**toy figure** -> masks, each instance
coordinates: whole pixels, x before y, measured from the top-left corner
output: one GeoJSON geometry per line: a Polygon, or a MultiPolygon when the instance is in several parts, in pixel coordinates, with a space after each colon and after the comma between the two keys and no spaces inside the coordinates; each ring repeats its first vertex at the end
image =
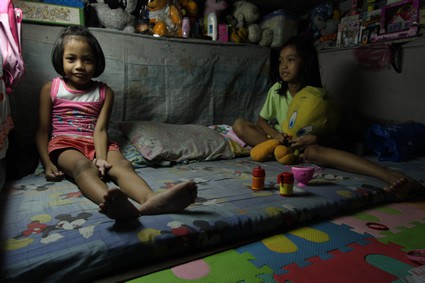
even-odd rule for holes
{"type": "Polygon", "coordinates": [[[154,36],[182,36],[182,29],[181,31],[182,19],[181,12],[178,6],[178,4],[174,4],[174,0],[149,0],[147,4],[147,8],[149,12],[149,17],[152,28],[152,32],[154,36]]]}

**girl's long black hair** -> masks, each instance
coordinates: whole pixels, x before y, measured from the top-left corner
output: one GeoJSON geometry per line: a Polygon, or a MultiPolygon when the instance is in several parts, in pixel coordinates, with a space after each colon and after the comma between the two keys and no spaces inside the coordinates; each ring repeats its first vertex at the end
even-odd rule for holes
{"type": "Polygon", "coordinates": [[[288,88],[288,84],[281,79],[279,73],[279,58],[281,50],[286,47],[292,45],[294,46],[298,54],[303,60],[302,72],[300,75],[300,79],[301,89],[305,87],[305,86],[322,87],[321,77],[317,51],[315,47],[311,41],[305,38],[299,37],[291,37],[284,43],[280,49],[276,49],[272,50],[272,70],[273,68],[272,77],[273,81],[276,81],[280,83],[280,88],[278,88],[278,94],[286,96],[288,88]]]}
{"type": "Polygon", "coordinates": [[[58,74],[65,76],[63,65],[63,59],[64,49],[69,37],[74,36],[80,37],[84,38],[93,50],[96,60],[96,69],[93,77],[98,77],[104,72],[105,66],[105,57],[102,49],[100,45],[97,40],[87,27],[76,25],[66,27],[62,30],[54,45],[51,58],[53,66],[58,74]]]}

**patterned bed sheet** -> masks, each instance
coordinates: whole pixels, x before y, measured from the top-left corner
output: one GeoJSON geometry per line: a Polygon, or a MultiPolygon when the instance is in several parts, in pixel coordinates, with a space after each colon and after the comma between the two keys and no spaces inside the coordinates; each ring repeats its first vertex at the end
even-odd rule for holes
{"type": "MultiPolygon", "coordinates": [[[[160,168],[146,167],[137,169],[138,173],[148,182],[155,191],[165,190],[177,183],[190,179],[196,181],[199,189],[198,200],[183,213],[143,216],[133,221],[118,223],[99,213],[96,205],[82,196],[76,185],[67,180],[54,183],[45,181],[43,176],[30,175],[18,181],[8,183],[0,195],[2,256],[1,261],[1,282],[55,282],[62,281],[73,282],[92,281],[135,268],[140,268],[165,259],[256,239],[264,234],[276,232],[299,223],[330,216],[338,212],[360,208],[391,201],[391,197],[382,191],[383,183],[374,179],[323,167],[321,175],[302,188],[294,187],[294,196],[282,198],[276,183],[277,175],[289,168],[276,162],[260,163],[266,172],[266,190],[256,191],[251,190],[252,171],[258,164],[246,157],[229,160],[192,163],[160,168]]],[[[405,163],[382,163],[394,169],[401,170],[424,184],[425,157],[405,163]]]]}

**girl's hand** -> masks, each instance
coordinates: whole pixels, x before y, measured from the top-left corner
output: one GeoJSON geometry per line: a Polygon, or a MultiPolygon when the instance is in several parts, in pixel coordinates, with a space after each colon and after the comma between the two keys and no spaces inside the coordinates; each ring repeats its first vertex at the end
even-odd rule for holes
{"type": "Polygon", "coordinates": [[[103,177],[105,175],[106,171],[112,167],[112,165],[105,160],[103,159],[95,159],[97,158],[93,159],[93,164],[97,167],[98,167],[101,177],[103,177]]]}
{"type": "Polygon", "coordinates": [[[318,142],[318,137],[315,135],[306,135],[290,140],[291,146],[301,148],[303,148],[309,145],[317,144],[318,142]]]}
{"type": "Polygon", "coordinates": [[[45,167],[45,179],[48,181],[61,181],[64,177],[64,173],[57,168],[54,164],[51,164],[45,167]]]}
{"type": "Polygon", "coordinates": [[[286,134],[277,132],[276,134],[272,136],[272,138],[278,140],[281,144],[285,144],[288,140],[290,136],[289,136],[286,134]]]}

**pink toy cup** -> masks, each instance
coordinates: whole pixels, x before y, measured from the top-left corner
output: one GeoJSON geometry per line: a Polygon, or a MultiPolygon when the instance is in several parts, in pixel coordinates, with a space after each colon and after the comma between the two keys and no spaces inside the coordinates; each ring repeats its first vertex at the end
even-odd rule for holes
{"type": "Polygon", "coordinates": [[[294,179],[298,182],[297,185],[299,187],[303,187],[307,185],[310,180],[317,177],[321,172],[321,168],[317,166],[294,166],[290,169],[294,176],[294,179]]]}

